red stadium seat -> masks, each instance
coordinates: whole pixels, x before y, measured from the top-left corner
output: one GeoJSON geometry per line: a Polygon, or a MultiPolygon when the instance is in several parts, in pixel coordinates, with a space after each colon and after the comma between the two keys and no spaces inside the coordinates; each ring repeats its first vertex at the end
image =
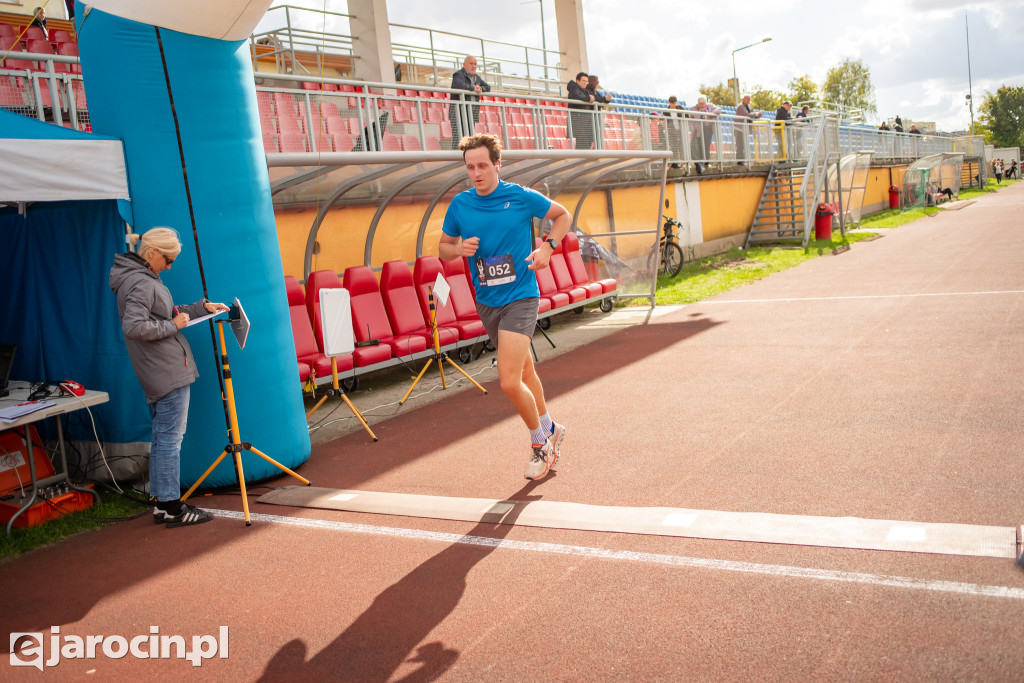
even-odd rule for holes
{"type": "Polygon", "coordinates": [[[302,120],[294,115],[279,115],[277,120],[278,130],[282,133],[292,133],[301,134],[303,131],[303,127],[302,120]]]}
{"type": "MultiPolygon", "coordinates": [[[[403,336],[413,339],[420,338],[428,345],[432,345],[433,341],[432,333],[420,308],[411,270],[404,261],[396,260],[384,263],[381,271],[380,290],[389,321],[396,337],[403,336]]],[[[457,342],[459,338],[457,329],[441,329],[438,334],[442,346],[457,342]]]]}
{"type": "Polygon", "coordinates": [[[579,286],[586,286],[591,297],[603,293],[614,292],[617,288],[617,281],[611,278],[596,280],[591,277],[581,256],[578,236],[570,231],[562,240],[562,249],[573,281],[579,286]],[[600,285],[601,290],[595,293],[593,289],[584,283],[600,285]]]}
{"type": "MultiPolygon", "coordinates": [[[[443,273],[442,261],[437,257],[431,256],[422,256],[415,262],[414,273],[414,280],[421,310],[425,320],[429,322],[430,318],[429,303],[429,291],[435,283],[438,275],[443,273]]],[[[446,305],[442,306],[438,301],[435,307],[437,325],[440,329],[453,328],[458,331],[458,339],[471,339],[485,335],[486,332],[478,317],[476,319],[468,318],[460,321],[451,295],[446,305]]]]}
{"type": "Polygon", "coordinates": [[[305,137],[297,133],[282,133],[279,137],[281,152],[290,153],[300,153],[307,152],[305,137]]]}
{"type": "Polygon", "coordinates": [[[361,367],[388,360],[393,356],[406,356],[425,350],[427,346],[426,339],[420,335],[395,335],[390,323],[376,278],[372,270],[366,266],[354,266],[346,269],[344,276],[344,286],[350,291],[354,337],[357,342],[379,340],[381,344],[356,348],[354,352],[356,366],[361,367]]]}
{"type": "MultiPolygon", "coordinates": [[[[555,281],[551,267],[536,271],[536,273],[541,300],[548,300],[551,309],[555,309],[567,306],[573,302],[568,292],[560,291],[555,281]]],[[[539,247],[541,242],[538,237],[535,244],[539,247]]]]}
{"type": "Polygon", "coordinates": [[[26,30],[23,36],[23,40],[40,40],[49,41],[48,37],[42,29],[36,26],[29,26],[26,30]]]}
{"type": "MultiPolygon", "coordinates": [[[[77,45],[73,43],[61,43],[58,47],[57,54],[64,56],[74,57],[78,57],[79,53],[77,45]]],[[[57,72],[81,73],[81,69],[80,64],[55,63],[54,67],[57,72]]]]}
{"type": "Polygon", "coordinates": [[[381,149],[384,151],[402,151],[401,138],[395,134],[386,133],[383,137],[381,149]]]}
{"type": "Polygon", "coordinates": [[[476,308],[474,289],[466,260],[462,257],[443,263],[444,275],[451,289],[450,298],[454,307],[456,318],[460,320],[475,320],[479,318],[476,308]]]}
{"type": "Polygon", "coordinates": [[[402,140],[402,147],[404,151],[421,151],[421,147],[419,139],[414,135],[406,134],[401,136],[402,140]]]}
{"type": "Polygon", "coordinates": [[[74,34],[65,30],[55,29],[50,31],[50,40],[54,43],[75,43],[76,39],[74,34]]]}
{"type": "Polygon", "coordinates": [[[32,96],[24,78],[8,76],[0,76],[0,106],[16,110],[23,110],[28,108],[32,101],[32,96]]]}
{"type": "MultiPolygon", "coordinates": [[[[319,309],[319,302],[320,298],[319,293],[321,289],[330,288],[341,288],[342,284],[335,271],[328,269],[310,272],[307,278],[305,293],[305,304],[307,312],[307,316],[311,321],[314,320],[316,313],[319,309]]],[[[318,337],[318,346],[322,349],[322,338],[318,337]]]]}
{"type": "Polygon", "coordinates": [[[353,135],[345,133],[330,134],[330,137],[333,143],[333,149],[337,152],[347,152],[352,151],[355,146],[356,140],[353,135]]]}
{"type": "Polygon", "coordinates": [[[558,291],[568,294],[572,303],[577,303],[588,298],[588,291],[583,287],[577,286],[573,281],[568,268],[562,249],[562,245],[560,242],[559,246],[551,256],[548,268],[551,272],[558,291]]]}
{"type": "MultiPolygon", "coordinates": [[[[285,281],[291,324],[295,346],[298,365],[300,382],[305,382],[309,377],[312,369],[317,377],[332,376],[330,359],[320,353],[315,340],[309,317],[307,316],[301,284],[293,276],[285,276],[285,281]]],[[[338,357],[338,364],[339,372],[345,364],[344,357],[338,357]]],[[[343,369],[351,369],[351,357],[347,358],[348,367],[343,369]]]]}
{"type": "Polygon", "coordinates": [[[54,52],[52,44],[48,40],[42,39],[29,39],[26,44],[26,51],[29,52],[39,54],[53,54],[54,52]]]}

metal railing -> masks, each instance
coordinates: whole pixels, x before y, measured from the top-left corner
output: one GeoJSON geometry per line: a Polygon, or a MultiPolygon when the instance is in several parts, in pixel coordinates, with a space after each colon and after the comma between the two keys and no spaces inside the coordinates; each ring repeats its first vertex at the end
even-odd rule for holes
{"type": "Polygon", "coordinates": [[[818,198],[822,193],[829,164],[839,157],[836,150],[839,146],[839,127],[838,120],[823,115],[810,120],[809,126],[813,126],[814,131],[806,166],[799,192],[803,214],[804,244],[807,244],[813,223],[818,198]]]}
{"type": "Polygon", "coordinates": [[[92,131],[82,77],[78,72],[80,60],[76,57],[38,53],[10,52],[0,66],[0,107],[28,116],[81,130],[92,131]],[[33,65],[25,66],[26,62],[33,65]]]}
{"type": "MultiPolygon", "coordinates": [[[[494,90],[473,103],[448,99],[467,93],[434,86],[379,83],[257,72],[257,90],[264,141],[268,152],[377,150],[404,151],[450,148],[469,131],[497,134],[508,149],[573,149],[672,151],[675,164],[708,164],[721,170],[742,162],[764,166],[779,161],[798,163],[809,161],[816,125],[805,120],[747,122],[726,114],[707,116],[692,111],[619,104],[583,110],[568,109],[576,101],[552,96],[526,96],[494,90]]],[[[0,69],[0,107],[81,130],[92,130],[77,58],[50,54],[14,53],[0,69]],[[34,61],[39,67],[8,68],[34,61]]],[[[857,126],[838,125],[838,154],[872,150],[876,163],[899,163],[938,153],[961,152],[970,158],[984,155],[984,138],[913,135],[857,126]]]]}
{"type": "Polygon", "coordinates": [[[352,15],[327,11],[315,11],[291,5],[280,5],[269,8],[266,15],[275,18],[279,17],[284,23],[283,27],[252,34],[250,44],[254,71],[258,71],[258,61],[273,57],[278,73],[312,73],[302,63],[300,57],[302,53],[315,55],[316,61],[316,74],[322,73],[326,54],[348,58],[349,70],[338,72],[349,77],[355,77],[353,39],[350,34],[330,33],[315,28],[317,19],[326,25],[328,18],[345,22],[351,21],[352,15]]]}
{"type": "MultiPolygon", "coordinates": [[[[494,88],[505,91],[560,93],[559,64],[562,55],[557,51],[390,22],[393,58],[401,68],[402,82],[444,87],[449,84],[453,73],[462,67],[465,55],[472,54],[478,58],[481,76],[494,88]]],[[[338,56],[348,63],[348,71],[338,71],[338,61],[331,65],[342,77],[355,77],[351,14],[316,10],[289,5],[276,5],[267,10],[267,17],[281,23],[279,27],[252,34],[254,71],[259,60],[273,57],[280,74],[312,73],[302,63],[303,53],[315,55],[318,75],[327,56],[338,56]],[[348,33],[327,31],[328,22],[348,26],[348,33]]]]}

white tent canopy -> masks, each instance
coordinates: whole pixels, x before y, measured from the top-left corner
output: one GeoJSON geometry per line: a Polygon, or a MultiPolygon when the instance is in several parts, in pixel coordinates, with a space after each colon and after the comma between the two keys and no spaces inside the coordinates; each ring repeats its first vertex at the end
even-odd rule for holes
{"type": "Polygon", "coordinates": [[[0,109],[0,202],[11,203],[47,201],[110,199],[129,199],[128,187],[122,141],[67,129],[0,109]]]}

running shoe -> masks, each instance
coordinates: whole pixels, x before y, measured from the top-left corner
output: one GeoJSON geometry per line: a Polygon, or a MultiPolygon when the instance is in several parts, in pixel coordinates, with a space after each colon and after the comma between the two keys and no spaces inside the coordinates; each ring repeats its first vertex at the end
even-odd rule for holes
{"type": "Polygon", "coordinates": [[[175,516],[165,515],[165,523],[167,528],[173,528],[204,523],[213,520],[213,515],[209,512],[183,502],[181,513],[175,516]]]}
{"type": "Polygon", "coordinates": [[[525,470],[525,478],[532,480],[537,480],[542,478],[546,475],[557,458],[552,440],[549,438],[544,445],[532,444],[533,454],[525,470]]]}
{"type": "Polygon", "coordinates": [[[163,510],[157,507],[153,507],[153,522],[158,525],[165,523],[167,517],[167,513],[163,510]]]}
{"type": "Polygon", "coordinates": [[[551,464],[552,468],[556,464],[560,455],[560,448],[564,439],[567,430],[565,426],[553,422],[553,431],[549,439],[553,443],[554,459],[551,464]]]}

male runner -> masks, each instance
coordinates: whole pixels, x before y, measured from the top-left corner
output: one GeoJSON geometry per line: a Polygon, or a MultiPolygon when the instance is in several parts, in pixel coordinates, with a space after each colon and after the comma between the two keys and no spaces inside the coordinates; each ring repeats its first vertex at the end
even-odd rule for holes
{"type": "Polygon", "coordinates": [[[531,434],[532,455],[525,471],[525,478],[535,480],[544,477],[557,460],[566,428],[552,421],[547,411],[542,386],[530,354],[530,346],[538,314],[539,289],[534,271],[548,267],[551,255],[570,227],[571,216],[563,206],[528,188],[499,180],[501,141],[488,133],[461,139],[459,150],[463,152],[467,173],[474,188],[455,195],[446,212],[439,244],[439,255],[445,262],[467,256],[476,292],[477,310],[490,339],[497,349],[497,366],[501,388],[513,403],[531,434]],[[552,221],[551,230],[540,247],[533,249],[532,218],[543,218],[552,221]]]}

